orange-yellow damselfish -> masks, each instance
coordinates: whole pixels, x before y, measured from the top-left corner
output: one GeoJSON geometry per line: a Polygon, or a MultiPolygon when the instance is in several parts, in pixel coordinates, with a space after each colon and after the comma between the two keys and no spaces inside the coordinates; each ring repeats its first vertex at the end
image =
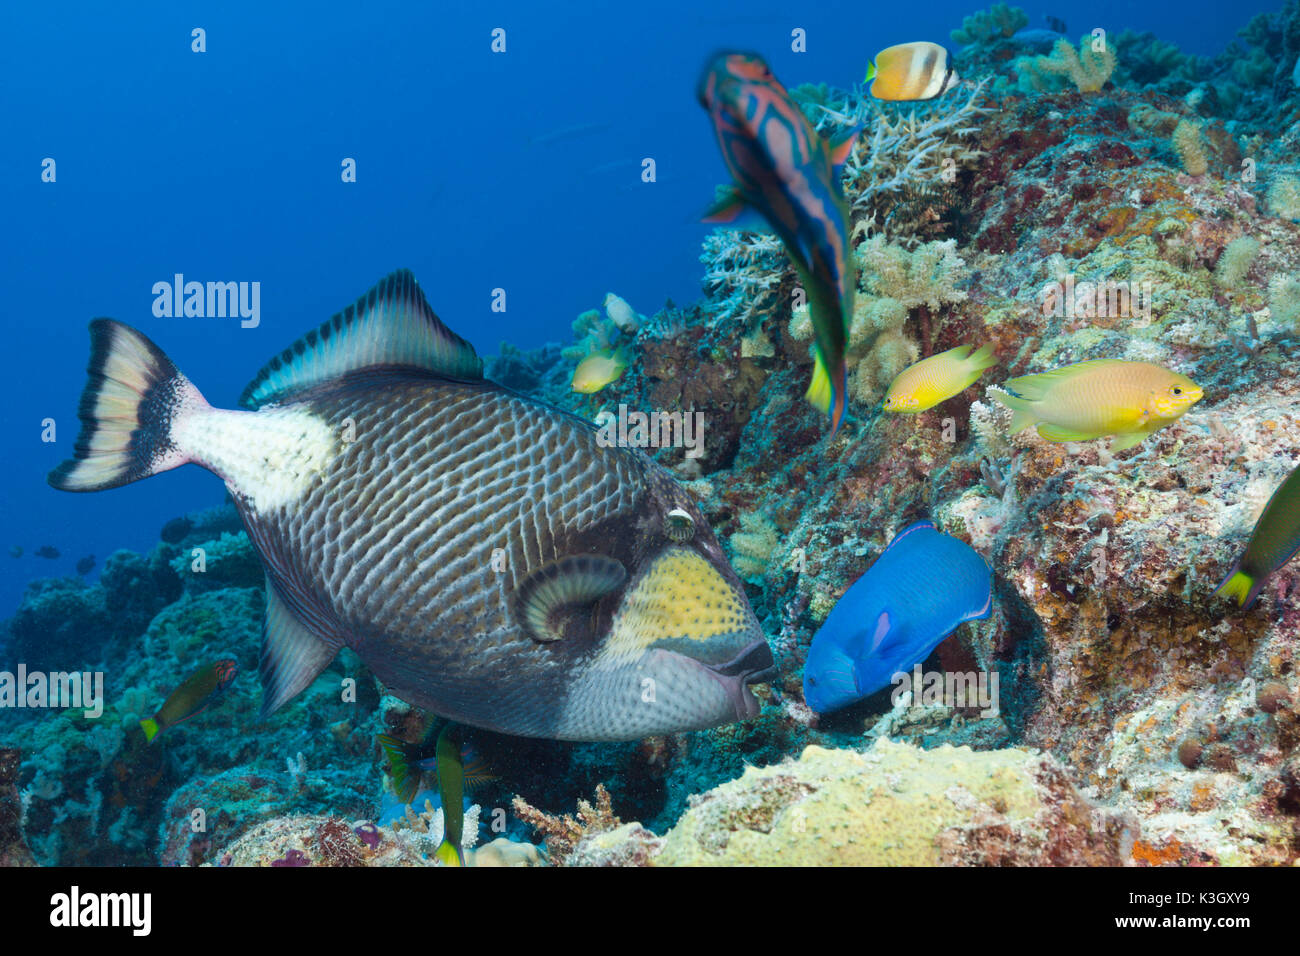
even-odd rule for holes
{"type": "Polygon", "coordinates": [[[1201,388],[1186,376],[1147,362],[1101,359],[1074,364],[1056,370],[1009,380],[1005,386],[1012,394],[1001,391],[991,392],[996,401],[1014,411],[1010,427],[1012,435],[1036,424],[1039,437],[1056,442],[1082,441],[1114,435],[1111,451],[1120,451],[1137,445],[1154,432],[1174,422],[1204,396],[1201,388]]]}

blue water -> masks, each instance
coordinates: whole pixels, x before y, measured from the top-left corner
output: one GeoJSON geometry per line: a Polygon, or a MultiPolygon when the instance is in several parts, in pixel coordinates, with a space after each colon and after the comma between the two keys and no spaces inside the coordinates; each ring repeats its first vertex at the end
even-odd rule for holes
{"type": "MultiPolygon", "coordinates": [[[[400,266],[414,269],[436,311],[486,355],[504,339],[523,346],[569,340],[571,320],[613,289],[649,315],[669,297],[686,304],[699,294],[698,248],[707,229],[694,220],[725,174],[693,86],[706,55],[722,45],[760,50],[788,86],[811,79],[850,86],[875,50],[901,40],[947,38],[977,1],[884,5],[834,1],[796,7],[772,0],[708,4],[675,1],[640,5],[497,3],[379,3],[330,5],[138,3],[119,5],[5,5],[0,17],[0,116],[5,117],[0,169],[6,400],[0,408],[7,453],[0,494],[0,617],[12,611],[28,578],[68,572],[83,554],[150,548],[168,518],[221,500],[219,480],[194,467],[103,494],[76,496],[48,489],[43,475],[72,451],[91,317],[108,315],[138,326],[162,346],[215,404],[229,406],[266,359],[400,266]],[[156,318],[151,287],[177,273],[194,280],[261,282],[261,324],[246,330],[234,319],[156,318]],[[807,30],[808,53],[789,51],[793,27],[807,30]],[[505,55],[488,49],[493,27],[507,30],[505,55]],[[656,159],[657,183],[639,181],[643,157],[656,159]],[[345,156],[357,160],[357,183],[340,181],[345,156]],[[206,29],[206,53],[190,51],[193,27],[206,29]],[[40,181],[45,157],[57,161],[57,182],[40,181]],[[46,543],[63,552],[55,562],[30,556],[46,543]],[[57,442],[39,440],[45,418],[56,420],[57,442]],[[495,288],[506,289],[507,312],[490,310],[495,288]]],[[[1074,37],[1095,26],[1148,30],[1199,55],[1215,55],[1263,4],[1109,2],[1023,5],[1036,26],[1046,12],[1066,19],[1074,37]]]]}

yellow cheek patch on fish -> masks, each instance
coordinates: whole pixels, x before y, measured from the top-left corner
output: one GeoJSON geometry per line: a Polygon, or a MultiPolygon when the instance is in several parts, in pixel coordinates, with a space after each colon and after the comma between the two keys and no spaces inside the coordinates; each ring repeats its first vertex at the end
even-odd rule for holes
{"type": "Polygon", "coordinates": [[[266,408],[253,412],[213,409],[177,421],[172,437],[184,447],[202,450],[198,458],[200,463],[222,476],[230,487],[238,490],[258,513],[286,506],[300,499],[343,449],[342,437],[322,418],[304,408],[291,406],[280,408],[266,408]]]}
{"type": "Polygon", "coordinates": [[[743,598],[732,584],[705,558],[689,548],[673,547],[664,551],[626,593],[611,624],[611,634],[601,659],[608,662],[639,656],[660,642],[671,641],[708,642],[714,638],[742,633],[753,624],[743,598]]]}

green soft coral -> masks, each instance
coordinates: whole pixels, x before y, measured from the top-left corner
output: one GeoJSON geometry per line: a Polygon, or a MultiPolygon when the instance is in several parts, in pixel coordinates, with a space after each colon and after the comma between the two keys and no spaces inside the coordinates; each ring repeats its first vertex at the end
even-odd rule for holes
{"type": "Polygon", "coordinates": [[[1116,68],[1117,58],[1113,48],[1104,35],[1098,38],[1084,35],[1077,50],[1067,39],[1058,40],[1051,55],[1018,58],[1015,62],[1021,90],[1025,92],[1056,92],[1066,89],[1071,83],[1080,93],[1097,92],[1104,86],[1116,68]]]}

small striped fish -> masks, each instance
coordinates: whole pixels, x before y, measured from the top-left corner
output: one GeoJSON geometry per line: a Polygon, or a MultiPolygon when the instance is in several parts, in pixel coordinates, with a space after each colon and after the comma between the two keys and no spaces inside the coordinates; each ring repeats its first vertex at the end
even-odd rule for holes
{"type": "Polygon", "coordinates": [[[486,381],[471,346],[438,321],[410,273],[402,270],[272,360],[245,390],[239,411],[214,408],[160,350],[139,332],[109,319],[91,323],[92,351],[76,455],[49,475],[52,486],[73,492],[113,488],[186,463],[198,463],[224,479],[266,568],[268,603],[262,659],[265,716],[309,685],[345,645],[355,650],[394,695],[445,717],[504,733],[575,740],[621,740],[708,727],[757,715],[758,705],[748,686],[772,674],[774,662],[740,584],[695,504],[666,471],[634,449],[602,447],[592,424],[486,381]]]}
{"type": "Polygon", "coordinates": [[[728,51],[711,59],[698,85],[698,98],[709,114],[724,160],[735,184],[705,215],[706,222],[731,222],[749,207],[761,214],[782,241],[806,293],[815,334],[815,369],[806,397],[831,418],[832,436],[842,422],[846,409],[846,371],[847,324],[852,315],[857,272],[848,238],[848,214],[841,183],[842,167],[861,128],[854,129],[833,143],[821,138],[758,54],[728,51]]]}

